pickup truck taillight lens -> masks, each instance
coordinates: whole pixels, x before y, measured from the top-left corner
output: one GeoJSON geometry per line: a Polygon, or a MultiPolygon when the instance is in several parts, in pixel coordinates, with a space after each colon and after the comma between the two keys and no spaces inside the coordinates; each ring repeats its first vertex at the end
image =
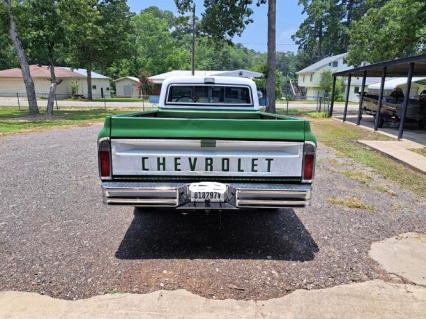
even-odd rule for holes
{"type": "Polygon", "coordinates": [[[112,177],[111,176],[111,153],[110,140],[108,139],[104,139],[99,141],[98,146],[98,151],[99,169],[100,177],[104,179],[112,177]]]}
{"type": "Polygon", "coordinates": [[[315,156],[316,146],[314,143],[310,142],[305,142],[304,147],[303,168],[303,182],[310,182],[313,180],[315,167],[315,156]]]}

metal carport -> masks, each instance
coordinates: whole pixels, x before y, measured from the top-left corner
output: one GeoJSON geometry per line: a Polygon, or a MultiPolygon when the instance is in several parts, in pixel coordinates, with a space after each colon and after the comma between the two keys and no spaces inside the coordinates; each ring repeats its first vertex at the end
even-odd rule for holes
{"type": "Polygon", "coordinates": [[[378,102],[378,109],[374,125],[374,130],[377,130],[380,118],[380,112],[383,100],[383,94],[386,77],[407,77],[407,83],[402,106],[402,114],[399,125],[398,134],[398,139],[401,139],[403,135],[409,99],[409,94],[413,76],[426,76],[426,55],[420,55],[411,57],[377,63],[359,67],[339,72],[333,73],[333,84],[330,111],[330,116],[334,115],[333,114],[336,81],[337,77],[348,77],[348,83],[346,92],[344,112],[343,115],[343,121],[346,121],[348,106],[349,93],[351,78],[355,76],[363,78],[360,94],[359,109],[358,114],[357,125],[359,125],[362,117],[362,106],[365,90],[366,77],[381,77],[381,84],[378,102]]]}

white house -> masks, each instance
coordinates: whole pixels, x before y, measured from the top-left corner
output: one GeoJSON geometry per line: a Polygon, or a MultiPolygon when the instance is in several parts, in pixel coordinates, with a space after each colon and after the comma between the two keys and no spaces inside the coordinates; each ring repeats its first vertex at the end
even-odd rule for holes
{"type": "Polygon", "coordinates": [[[138,77],[127,76],[126,77],[122,77],[114,81],[116,86],[116,96],[119,97],[131,97],[136,98],[140,97],[140,91],[139,87],[141,82],[138,77]]]}
{"type": "MultiPolygon", "coordinates": [[[[71,97],[74,89],[76,94],[87,97],[87,73],[85,69],[73,69],[66,67],[55,67],[55,76],[62,81],[57,87],[56,92],[57,99],[62,99],[71,97]]],[[[17,93],[22,96],[26,96],[26,90],[21,70],[20,68],[14,68],[0,71],[0,96],[16,96],[17,93]]],[[[47,97],[49,91],[50,81],[50,71],[48,66],[30,65],[30,70],[34,83],[36,93],[38,97],[47,97]]],[[[98,73],[92,72],[92,94],[95,99],[102,96],[110,97],[110,89],[109,78],[98,73]]]]}
{"type": "MultiPolygon", "coordinates": [[[[313,100],[324,96],[324,91],[320,88],[321,74],[325,71],[330,71],[333,73],[342,71],[352,68],[347,65],[345,60],[347,53],[341,54],[325,58],[297,72],[298,76],[298,85],[304,92],[307,100],[313,100]]],[[[359,94],[362,84],[362,77],[353,77],[351,80],[351,84],[349,94],[349,100],[353,102],[359,102],[359,94]]],[[[366,78],[366,85],[378,82],[381,78],[366,78]]],[[[348,81],[345,78],[345,88],[344,92],[346,93],[348,81]]]]}

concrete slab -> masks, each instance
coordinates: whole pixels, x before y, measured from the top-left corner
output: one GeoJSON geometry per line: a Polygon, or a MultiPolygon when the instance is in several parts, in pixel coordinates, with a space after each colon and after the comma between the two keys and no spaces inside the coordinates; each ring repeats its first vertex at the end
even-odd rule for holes
{"type": "Polygon", "coordinates": [[[421,148],[424,146],[413,141],[403,140],[387,141],[365,140],[359,140],[359,142],[395,159],[417,170],[426,174],[426,157],[420,154],[414,152],[409,149],[421,148]]]}
{"type": "Polygon", "coordinates": [[[18,319],[29,318],[35,319],[40,318],[46,319],[59,318],[65,319],[84,318],[199,318],[207,319],[212,318],[226,319],[231,318],[339,318],[423,318],[426,311],[426,288],[403,284],[392,284],[377,280],[366,282],[339,286],[331,288],[311,291],[299,290],[284,297],[265,301],[217,300],[206,299],[192,294],[184,290],[168,291],[159,291],[144,295],[128,294],[114,294],[98,296],[83,300],[72,301],[60,300],[34,293],[18,292],[0,292],[0,318],[18,319]]]}
{"type": "Polygon", "coordinates": [[[387,272],[395,274],[404,278],[416,284],[426,286],[426,234],[412,233],[407,233],[379,242],[373,243],[369,252],[370,257],[379,263],[387,272]]]}
{"type": "MultiPolygon", "coordinates": [[[[403,139],[412,141],[422,145],[426,147],[426,129],[418,129],[413,126],[404,128],[403,139]]],[[[374,120],[373,116],[364,114],[360,124],[358,127],[374,132],[374,120]]],[[[389,137],[397,139],[398,137],[398,128],[385,127],[383,128],[379,128],[376,133],[385,135],[389,137]]],[[[356,126],[357,118],[357,114],[351,113],[353,114],[348,113],[347,118],[345,123],[356,126]]],[[[341,122],[343,117],[340,113],[334,113],[333,119],[341,122]]]]}

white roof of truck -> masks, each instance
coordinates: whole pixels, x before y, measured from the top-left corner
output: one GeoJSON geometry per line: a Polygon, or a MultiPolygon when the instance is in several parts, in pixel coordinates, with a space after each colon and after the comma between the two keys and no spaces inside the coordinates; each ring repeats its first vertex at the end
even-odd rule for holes
{"type": "MultiPolygon", "coordinates": [[[[262,76],[262,73],[241,69],[236,70],[225,71],[211,70],[195,70],[195,76],[205,77],[206,76],[222,76],[252,78],[257,78],[262,76]]],[[[193,73],[189,70],[174,70],[172,71],[156,75],[149,77],[149,79],[152,83],[159,84],[164,83],[162,82],[169,78],[182,77],[191,77],[193,73]]]]}
{"type": "MultiPolygon", "coordinates": [[[[184,106],[180,107],[175,105],[171,106],[165,105],[165,102],[168,89],[170,85],[175,84],[214,85],[239,86],[246,86],[250,87],[252,93],[253,105],[251,108],[253,110],[257,110],[260,108],[259,103],[256,84],[253,80],[246,78],[233,77],[221,76],[186,76],[184,77],[172,77],[168,78],[162,83],[162,87],[159,100],[159,104],[160,108],[198,108],[195,106],[184,106]]],[[[247,106],[243,107],[232,107],[232,109],[246,109],[247,111],[247,106]]],[[[225,109],[231,109],[231,107],[225,107],[225,109]]],[[[220,107],[213,107],[216,109],[220,109],[220,107]]],[[[206,109],[205,106],[200,108],[206,109]]]]}

